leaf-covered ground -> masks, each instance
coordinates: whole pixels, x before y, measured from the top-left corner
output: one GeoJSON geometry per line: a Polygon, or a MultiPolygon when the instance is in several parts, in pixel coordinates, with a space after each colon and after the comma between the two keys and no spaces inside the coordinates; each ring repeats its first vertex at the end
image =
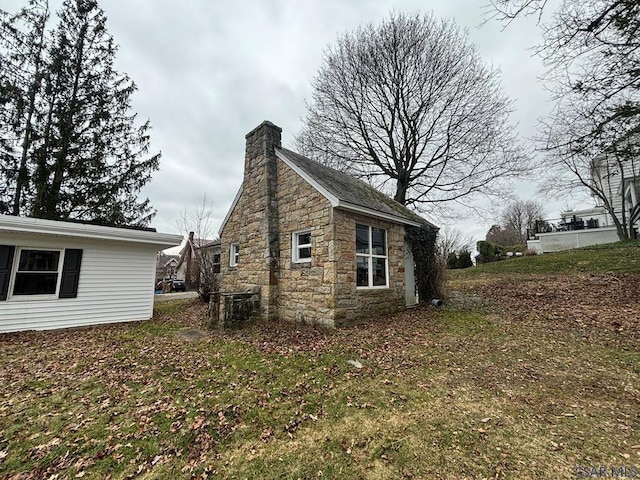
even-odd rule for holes
{"type": "Polygon", "coordinates": [[[348,328],[333,330],[290,324],[257,324],[241,331],[197,333],[205,308],[196,303],[163,305],[152,321],[55,332],[31,332],[0,335],[0,478],[21,479],[106,478],[338,478],[342,479],[433,478],[577,478],[591,468],[640,470],[640,352],[638,348],[640,274],[575,272],[571,274],[466,276],[452,281],[453,297],[444,309],[422,308],[348,328]]]}

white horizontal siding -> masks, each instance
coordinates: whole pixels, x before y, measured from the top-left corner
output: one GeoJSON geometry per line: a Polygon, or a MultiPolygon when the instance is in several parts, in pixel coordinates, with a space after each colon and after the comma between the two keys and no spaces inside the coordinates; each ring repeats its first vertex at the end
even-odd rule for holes
{"type": "Polygon", "coordinates": [[[44,300],[17,298],[0,301],[0,332],[6,332],[24,330],[40,330],[149,319],[152,315],[155,273],[156,253],[154,246],[115,241],[85,240],[69,240],[58,237],[43,235],[24,235],[12,234],[1,236],[0,243],[24,247],[71,248],[82,248],[83,252],[77,298],[44,300]]]}

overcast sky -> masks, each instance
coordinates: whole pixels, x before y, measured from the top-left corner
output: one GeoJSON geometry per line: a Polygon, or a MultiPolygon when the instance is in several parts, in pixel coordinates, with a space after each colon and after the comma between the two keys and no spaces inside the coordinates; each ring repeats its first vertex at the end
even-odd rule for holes
{"type": "MultiPolygon", "coordinates": [[[[128,73],[138,86],[132,105],[141,120],[149,119],[153,128],[151,135],[152,152],[162,151],[161,167],[142,194],[149,197],[158,214],[151,224],[161,232],[178,233],[177,222],[185,208],[193,210],[202,204],[204,195],[213,206],[212,230],[216,233],[241,183],[244,158],[245,134],[266,119],[283,128],[283,145],[291,148],[305,113],[305,101],[311,97],[310,83],[320,65],[325,47],[335,41],[338,35],[369,22],[380,22],[393,10],[410,13],[432,9],[436,16],[454,19],[457,24],[468,29],[471,41],[477,45],[483,60],[501,69],[503,89],[515,102],[514,120],[522,137],[534,134],[538,118],[550,110],[551,104],[538,78],[543,70],[540,60],[532,57],[530,49],[540,37],[534,19],[520,19],[505,30],[495,21],[482,25],[486,0],[433,0],[429,2],[406,0],[240,0],[230,1],[208,0],[98,0],[108,19],[107,26],[120,48],[115,62],[119,70],[128,73]]],[[[448,223],[479,239],[483,238],[493,218],[475,218],[448,223]]],[[[524,198],[534,198],[536,187],[528,182],[514,185],[524,198]]],[[[555,202],[548,205],[547,217],[558,217],[563,204],[555,202]]],[[[9,0],[9,10],[16,10],[25,2],[9,0]]],[[[57,12],[62,0],[51,0],[51,9],[57,12]]]]}

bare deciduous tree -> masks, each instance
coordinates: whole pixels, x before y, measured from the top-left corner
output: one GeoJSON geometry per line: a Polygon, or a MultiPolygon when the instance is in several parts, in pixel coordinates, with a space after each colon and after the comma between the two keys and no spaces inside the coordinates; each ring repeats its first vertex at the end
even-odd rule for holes
{"type": "MultiPolygon", "coordinates": [[[[545,75],[546,85],[555,95],[556,107],[542,125],[541,148],[546,154],[545,167],[549,175],[544,184],[544,191],[563,196],[579,191],[588,191],[607,211],[612,218],[621,239],[630,238],[633,220],[637,215],[640,187],[634,188],[640,178],[640,166],[638,160],[638,146],[640,135],[640,22],[640,3],[636,0],[563,0],[549,21],[541,21],[543,40],[536,50],[548,68],[545,75]],[[635,193],[629,197],[624,193],[628,190],[635,193]]],[[[520,15],[535,14],[542,20],[542,13],[548,6],[545,0],[493,0],[494,16],[509,22],[520,15]]]]}
{"type": "Polygon", "coordinates": [[[521,176],[527,169],[527,157],[519,147],[509,117],[512,107],[511,101],[501,93],[498,71],[483,64],[474,46],[470,44],[465,33],[450,21],[436,19],[431,15],[408,15],[392,13],[390,17],[378,25],[369,24],[342,36],[326,50],[323,64],[313,82],[313,96],[307,107],[306,122],[297,138],[298,148],[311,157],[353,174],[390,193],[399,202],[422,211],[444,210],[454,202],[468,205],[475,196],[501,193],[509,180],[521,176]]]}
{"type": "Polygon", "coordinates": [[[536,220],[542,220],[544,216],[544,207],[541,202],[534,200],[521,200],[519,199],[509,204],[501,213],[500,218],[500,224],[502,228],[513,231],[517,237],[517,243],[524,243],[527,239],[527,230],[533,227],[536,220]]]}
{"type": "Polygon", "coordinates": [[[469,235],[467,235],[458,229],[446,226],[439,228],[436,244],[436,255],[439,262],[445,264],[450,254],[459,254],[466,251],[471,251],[476,241],[469,235]]]}
{"type": "Polygon", "coordinates": [[[197,208],[189,211],[185,209],[181,217],[177,222],[178,229],[186,235],[186,242],[181,252],[180,265],[185,262],[186,268],[185,281],[188,287],[196,290],[203,301],[209,302],[210,294],[219,290],[219,258],[215,258],[214,253],[209,249],[207,244],[217,236],[213,232],[212,218],[213,206],[207,203],[205,194],[201,205],[197,208]]]}
{"type": "Polygon", "coordinates": [[[486,240],[501,247],[513,246],[520,243],[520,233],[511,227],[507,227],[497,224],[491,226],[486,235],[486,240]]]}
{"type": "Polygon", "coordinates": [[[581,118],[566,113],[563,117],[557,117],[553,129],[549,128],[547,154],[545,162],[549,178],[543,187],[544,191],[560,196],[568,191],[584,190],[589,192],[599,206],[604,207],[617,229],[618,237],[622,240],[632,238],[634,219],[637,220],[638,198],[640,192],[640,128],[629,131],[626,120],[610,122],[606,129],[584,138],[579,120],[586,123],[597,121],[593,117],[585,116],[581,118]],[[572,135],[581,137],[576,139],[572,135]]]}
{"type": "Polygon", "coordinates": [[[491,0],[490,4],[492,9],[489,13],[490,18],[497,18],[498,20],[507,22],[512,20],[519,16],[537,15],[540,20],[544,9],[547,3],[547,0],[491,0]]]}

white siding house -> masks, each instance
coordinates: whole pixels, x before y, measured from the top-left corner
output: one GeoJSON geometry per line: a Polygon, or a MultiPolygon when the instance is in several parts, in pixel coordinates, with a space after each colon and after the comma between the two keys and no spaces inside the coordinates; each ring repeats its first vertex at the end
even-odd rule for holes
{"type": "MultiPolygon", "coordinates": [[[[613,154],[606,153],[597,156],[590,162],[590,186],[596,205],[588,209],[563,212],[559,223],[550,230],[538,231],[536,226],[535,238],[531,238],[526,242],[529,249],[542,253],[559,251],[592,245],[616,242],[620,239],[614,218],[618,220],[626,230],[631,238],[637,238],[640,221],[640,160],[628,157],[624,160],[617,161],[613,154]]],[[[631,141],[621,145],[637,148],[639,142],[638,136],[631,141]]]]}
{"type": "Polygon", "coordinates": [[[607,198],[613,211],[620,221],[624,220],[628,225],[629,219],[633,217],[634,208],[640,203],[640,162],[622,162],[624,169],[612,157],[600,156],[593,160],[592,165],[592,184],[596,190],[603,193],[607,198]]]}
{"type": "Polygon", "coordinates": [[[152,315],[157,251],[177,245],[183,240],[181,235],[161,234],[151,230],[128,229],[0,215],[0,332],[27,330],[41,330],[149,319],[152,315]]]}

